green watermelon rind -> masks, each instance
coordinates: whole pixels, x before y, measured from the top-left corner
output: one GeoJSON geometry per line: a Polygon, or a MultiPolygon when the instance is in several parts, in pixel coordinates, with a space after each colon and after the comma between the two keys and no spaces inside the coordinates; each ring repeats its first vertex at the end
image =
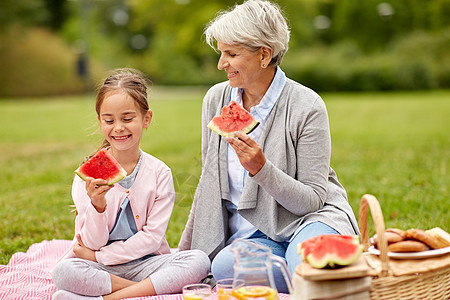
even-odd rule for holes
{"type": "MultiPolygon", "coordinates": [[[[107,185],[109,186],[114,184],[118,182],[124,178],[127,174],[126,170],[112,157],[113,162],[116,164],[119,170],[119,173],[115,176],[109,179],[105,185],[107,185]]],[[[85,175],[81,170],[84,164],[83,164],[75,170],[75,172],[82,180],[86,181],[86,178],[89,177],[85,175]]]]}
{"type": "MultiPolygon", "coordinates": [[[[232,132],[227,132],[220,129],[214,123],[212,119],[208,124],[207,127],[209,128],[218,134],[225,137],[235,137],[234,131],[232,132]]],[[[255,129],[256,129],[259,124],[259,121],[254,120],[254,121],[240,131],[246,134],[252,133],[251,132],[255,129]]]]}

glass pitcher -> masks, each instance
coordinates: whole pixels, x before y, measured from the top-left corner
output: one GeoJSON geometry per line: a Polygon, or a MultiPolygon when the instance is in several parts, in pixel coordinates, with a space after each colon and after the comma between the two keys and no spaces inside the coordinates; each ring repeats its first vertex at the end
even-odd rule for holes
{"type": "Polygon", "coordinates": [[[278,295],[273,274],[272,266],[273,264],[279,267],[282,273],[290,294],[292,291],[291,276],[283,259],[272,254],[272,250],[266,246],[260,245],[248,240],[242,239],[238,239],[232,242],[231,250],[234,254],[235,258],[234,267],[233,296],[239,300],[278,300],[278,295]]]}

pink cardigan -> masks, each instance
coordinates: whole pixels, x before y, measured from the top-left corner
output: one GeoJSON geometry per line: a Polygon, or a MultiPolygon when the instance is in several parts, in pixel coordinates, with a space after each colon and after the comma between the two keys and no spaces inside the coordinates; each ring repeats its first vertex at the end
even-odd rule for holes
{"type": "MultiPolygon", "coordinates": [[[[96,251],[96,258],[98,262],[107,265],[114,265],[128,262],[152,253],[157,254],[170,253],[170,248],[165,235],[168,223],[174,206],[175,192],[170,168],[161,161],[149,154],[142,152],[142,162],[134,183],[128,190],[117,184],[106,194],[107,207],[104,213],[98,213],[86,193],[85,184],[79,177],[75,176],[72,188],[72,195],[77,211],[75,222],[75,235],[79,233],[85,245],[89,248],[96,251]],[[130,198],[130,203],[135,219],[138,232],[127,240],[123,241],[117,241],[107,246],[110,231],[114,225],[119,208],[126,196],[130,198]]],[[[72,250],[64,257],[75,257],[72,250]]]]}

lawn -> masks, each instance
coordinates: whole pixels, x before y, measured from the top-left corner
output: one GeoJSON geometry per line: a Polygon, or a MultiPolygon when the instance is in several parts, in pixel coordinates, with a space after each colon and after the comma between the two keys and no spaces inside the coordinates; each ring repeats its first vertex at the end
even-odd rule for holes
{"type": "MultiPolygon", "coordinates": [[[[332,136],[332,165],[347,190],[351,205],[357,215],[361,196],[365,193],[372,193],[380,200],[387,226],[405,228],[415,227],[425,229],[438,226],[450,231],[449,171],[450,143],[449,127],[450,103],[450,91],[430,91],[425,92],[368,93],[354,94],[323,94],[329,113],[332,136]]],[[[97,149],[101,142],[101,137],[98,131],[94,109],[94,96],[27,99],[0,99],[0,207],[0,264],[6,264],[14,252],[26,250],[32,244],[43,240],[72,238],[74,217],[70,192],[73,172],[84,157],[97,149]]],[[[166,162],[172,168],[177,194],[176,203],[167,234],[170,245],[176,247],[185,224],[200,171],[200,127],[201,101],[205,89],[164,89],[155,87],[151,95],[151,106],[154,117],[151,125],[143,139],[142,148],[166,162]]]]}

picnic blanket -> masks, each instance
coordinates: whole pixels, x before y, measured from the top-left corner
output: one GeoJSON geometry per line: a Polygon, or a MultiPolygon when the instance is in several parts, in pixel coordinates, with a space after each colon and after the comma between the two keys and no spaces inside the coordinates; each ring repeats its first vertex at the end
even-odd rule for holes
{"type": "MultiPolygon", "coordinates": [[[[44,241],[31,245],[26,253],[20,252],[14,254],[6,266],[0,264],[0,299],[14,300],[19,299],[51,299],[56,289],[52,281],[50,272],[58,260],[72,244],[72,240],[53,240],[49,241],[44,241]]],[[[173,294],[167,295],[152,296],[137,298],[129,298],[136,300],[183,300],[182,294],[173,294]]],[[[279,293],[280,300],[288,300],[289,295],[279,293]]]]}

